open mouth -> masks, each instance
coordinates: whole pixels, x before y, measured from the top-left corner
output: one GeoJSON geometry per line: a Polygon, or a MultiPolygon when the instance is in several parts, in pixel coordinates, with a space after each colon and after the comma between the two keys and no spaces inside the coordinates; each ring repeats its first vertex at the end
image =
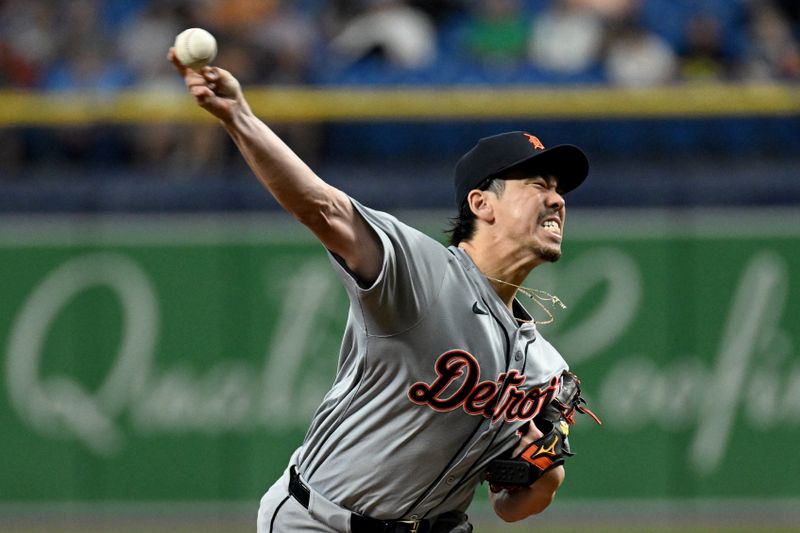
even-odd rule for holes
{"type": "Polygon", "coordinates": [[[557,235],[561,236],[561,229],[560,225],[558,221],[554,219],[546,219],[541,225],[545,230],[557,235]]]}

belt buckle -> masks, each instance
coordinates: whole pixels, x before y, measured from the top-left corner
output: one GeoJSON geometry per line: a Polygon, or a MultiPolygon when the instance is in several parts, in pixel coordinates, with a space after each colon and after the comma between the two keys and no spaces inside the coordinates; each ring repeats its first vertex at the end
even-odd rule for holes
{"type": "Polygon", "coordinates": [[[399,520],[395,523],[406,525],[411,527],[408,529],[408,533],[419,533],[420,523],[421,525],[422,520],[399,520]]]}

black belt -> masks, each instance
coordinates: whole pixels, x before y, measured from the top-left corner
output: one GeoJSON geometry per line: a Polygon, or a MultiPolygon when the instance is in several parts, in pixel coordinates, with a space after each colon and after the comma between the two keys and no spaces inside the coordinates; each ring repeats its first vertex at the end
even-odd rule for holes
{"type": "MultiPolygon", "coordinates": [[[[360,515],[355,513],[351,513],[351,529],[352,533],[429,533],[431,521],[425,519],[419,520],[393,520],[385,521],[360,515]]],[[[290,471],[289,493],[302,505],[307,509],[309,505],[310,497],[310,490],[302,481],[296,470],[296,466],[291,466],[290,471]]]]}

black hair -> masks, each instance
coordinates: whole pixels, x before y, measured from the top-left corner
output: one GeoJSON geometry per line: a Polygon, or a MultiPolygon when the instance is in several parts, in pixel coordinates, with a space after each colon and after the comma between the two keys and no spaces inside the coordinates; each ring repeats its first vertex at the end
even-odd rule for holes
{"type": "MultiPolygon", "coordinates": [[[[449,244],[456,247],[460,242],[470,240],[474,235],[476,228],[476,218],[469,205],[467,200],[461,205],[457,216],[450,218],[450,227],[445,232],[449,237],[449,244]]],[[[492,192],[499,196],[505,189],[505,180],[501,178],[490,178],[476,189],[483,190],[492,192]]]]}

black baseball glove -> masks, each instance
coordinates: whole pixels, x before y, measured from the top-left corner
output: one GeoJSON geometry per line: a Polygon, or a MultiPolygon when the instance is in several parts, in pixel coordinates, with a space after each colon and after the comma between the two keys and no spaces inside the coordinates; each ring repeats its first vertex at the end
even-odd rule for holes
{"type": "Polygon", "coordinates": [[[484,476],[493,491],[529,486],[550,469],[563,464],[566,458],[573,455],[568,442],[569,427],[575,423],[575,412],[587,414],[599,424],[603,424],[598,417],[585,406],[585,400],[581,397],[580,380],[575,374],[569,371],[563,371],[560,388],[550,403],[544,406],[532,422],[544,434],[515,457],[493,459],[488,466],[484,476]]]}

